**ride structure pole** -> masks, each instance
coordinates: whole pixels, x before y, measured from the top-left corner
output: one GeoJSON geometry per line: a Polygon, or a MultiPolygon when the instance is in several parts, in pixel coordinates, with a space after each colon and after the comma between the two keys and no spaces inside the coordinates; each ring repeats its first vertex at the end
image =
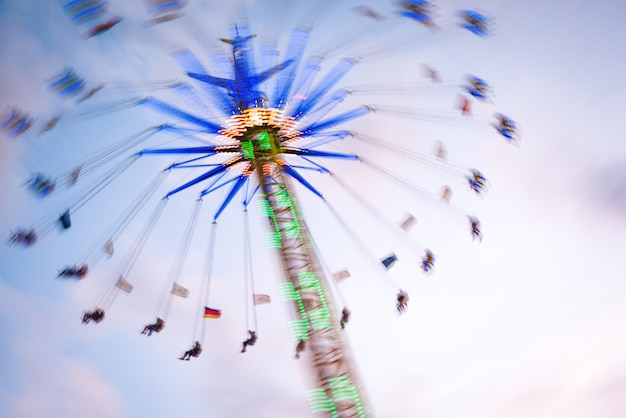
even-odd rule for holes
{"type": "MultiPolygon", "coordinates": [[[[269,246],[278,250],[286,280],[280,284],[281,298],[292,303],[295,318],[288,323],[293,339],[298,342],[305,341],[306,347],[303,357],[309,358],[319,386],[307,392],[312,413],[323,413],[327,416],[341,418],[366,417],[366,410],[364,401],[359,391],[354,370],[350,360],[349,353],[338,326],[338,319],[332,298],[328,290],[327,279],[322,268],[310,234],[281,166],[280,154],[269,152],[255,152],[254,161],[262,192],[258,201],[261,213],[269,219],[271,231],[266,233],[269,246]]],[[[251,140],[255,151],[261,151],[257,138],[270,137],[272,145],[279,145],[274,132],[270,130],[260,135],[257,131],[251,140]]]]}

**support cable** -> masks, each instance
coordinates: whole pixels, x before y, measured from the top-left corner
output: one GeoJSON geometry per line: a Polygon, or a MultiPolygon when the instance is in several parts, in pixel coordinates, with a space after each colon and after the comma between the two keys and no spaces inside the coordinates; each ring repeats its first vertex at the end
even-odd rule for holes
{"type": "Polygon", "coordinates": [[[72,114],[66,117],[66,119],[77,120],[86,120],[133,107],[134,107],[142,103],[146,99],[142,98],[131,98],[133,99],[128,99],[115,103],[108,104],[96,109],[89,110],[72,114]]]}
{"type": "Polygon", "coordinates": [[[361,159],[361,162],[375,171],[393,180],[407,189],[426,198],[426,202],[430,203],[435,208],[448,216],[454,220],[463,224],[466,224],[468,215],[458,208],[448,203],[442,204],[442,198],[420,187],[387,169],[369,160],[361,159]]]}
{"type": "Polygon", "coordinates": [[[138,156],[132,156],[126,159],[121,162],[102,177],[81,191],[74,197],[70,199],[36,223],[33,227],[37,232],[39,239],[41,239],[51,231],[59,220],[59,216],[68,210],[75,212],[90,200],[136,161],[138,156]]]}
{"type": "MultiPolygon", "coordinates": [[[[370,49],[370,51],[362,50],[355,53],[362,61],[369,62],[387,58],[399,53],[404,53],[406,50],[406,44],[416,43],[416,35],[413,33],[407,36],[403,37],[404,31],[399,35],[395,35],[396,39],[391,39],[381,43],[383,45],[377,49],[370,49]]],[[[434,38],[427,41],[430,46],[459,35],[447,30],[439,28],[434,38]]],[[[423,36],[430,35],[430,33],[426,33],[421,35],[423,36]]]]}
{"type": "Polygon", "coordinates": [[[99,151],[92,156],[71,164],[65,164],[64,167],[76,167],[69,171],[64,168],[55,171],[51,173],[51,177],[59,178],[66,182],[74,176],[74,172],[76,168],[80,168],[79,176],[84,176],[96,170],[125,152],[145,141],[161,130],[161,126],[154,126],[141,131],[129,137],[127,137],[99,151]]]}
{"type": "Polygon", "coordinates": [[[442,123],[450,126],[466,127],[469,125],[476,125],[489,122],[492,118],[488,116],[482,116],[474,115],[470,117],[461,116],[458,111],[446,110],[435,111],[421,108],[413,108],[382,105],[373,104],[370,106],[376,113],[387,114],[431,122],[438,123],[442,123]]]}
{"type": "Polygon", "coordinates": [[[323,257],[317,245],[310,232],[307,227],[307,233],[312,237],[308,242],[315,252],[318,258],[321,267],[325,273],[331,288],[331,291],[337,296],[342,307],[346,307],[346,303],[337,282],[335,281],[333,273],[326,261],[323,257]]]}
{"type": "Polygon", "coordinates": [[[96,306],[106,311],[112,304],[118,292],[122,287],[133,267],[146,242],[162,213],[168,200],[163,198],[157,206],[152,214],[148,219],[142,230],[135,241],[129,252],[119,265],[114,275],[111,276],[107,286],[103,289],[98,297],[96,306]]]}
{"type": "MultiPolygon", "coordinates": [[[[197,314],[195,318],[193,332],[193,337],[197,336],[198,323],[203,318],[204,306],[209,306],[210,289],[214,257],[216,236],[217,222],[213,220],[212,224],[209,243],[209,248],[207,253],[207,257],[205,265],[206,279],[204,282],[198,297],[198,305],[197,314]]],[[[202,320],[200,337],[199,341],[204,344],[206,329],[206,321],[202,320]]]]}
{"type": "Polygon", "coordinates": [[[385,217],[362,197],[356,190],[351,187],[335,173],[331,172],[331,178],[353,197],[356,200],[384,227],[400,238],[411,251],[415,253],[425,253],[424,249],[410,239],[407,234],[403,232],[399,226],[385,217]]]}
{"type": "Polygon", "coordinates": [[[203,201],[200,197],[194,206],[187,228],[183,236],[175,262],[169,275],[170,280],[166,281],[166,287],[162,293],[161,299],[157,308],[155,316],[167,320],[174,295],[171,290],[174,284],[179,282],[182,271],[188,252],[191,240],[193,236],[203,201]],[[162,316],[158,315],[162,311],[162,316]]]}
{"type": "Polygon", "coordinates": [[[333,15],[330,12],[331,8],[341,3],[341,0],[321,0],[323,1],[311,3],[308,10],[305,11],[299,21],[304,21],[309,23],[312,26],[319,24],[320,20],[327,17],[333,15]]]}
{"type": "Polygon", "coordinates": [[[101,251],[104,244],[109,243],[113,244],[122,232],[135,217],[165,180],[170,172],[169,170],[163,170],[157,176],[125,211],[111,227],[110,230],[105,232],[80,259],[79,265],[88,265],[91,270],[104,255],[105,251],[101,251]]]}
{"type": "Polygon", "coordinates": [[[471,170],[456,163],[446,162],[435,159],[428,155],[408,148],[402,147],[397,145],[369,135],[361,133],[353,133],[352,138],[395,154],[404,158],[427,165],[431,167],[457,175],[466,175],[471,170]]]}
{"type": "Polygon", "coordinates": [[[395,297],[400,288],[386,272],[381,265],[378,259],[370,251],[354,231],[345,220],[335,209],[328,200],[324,200],[327,206],[333,215],[337,219],[348,235],[367,259],[375,265],[375,271],[379,273],[379,276],[388,289],[392,291],[395,297]]]}
{"type": "Polygon", "coordinates": [[[428,95],[428,96],[451,95],[445,90],[457,91],[461,85],[462,80],[458,79],[454,80],[445,80],[434,82],[431,80],[423,80],[409,81],[397,83],[373,84],[362,84],[344,87],[344,89],[351,95],[385,94],[394,95],[415,95],[418,91],[421,96],[428,95]]]}
{"type": "MultiPolygon", "coordinates": [[[[247,300],[246,305],[246,315],[247,321],[249,321],[250,316],[247,308],[252,304],[252,320],[254,327],[248,329],[258,330],[256,307],[254,299],[255,292],[254,281],[254,274],[252,254],[251,237],[247,207],[244,205],[244,244],[245,270],[246,292],[246,296],[247,300]]],[[[250,326],[249,322],[248,324],[248,328],[250,326]]]]}

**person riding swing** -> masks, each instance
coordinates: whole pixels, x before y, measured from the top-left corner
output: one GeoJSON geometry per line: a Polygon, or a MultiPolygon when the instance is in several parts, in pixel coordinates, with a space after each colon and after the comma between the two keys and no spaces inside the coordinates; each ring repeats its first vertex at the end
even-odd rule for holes
{"type": "Polygon", "coordinates": [[[254,346],[258,338],[256,334],[256,331],[250,330],[248,332],[250,336],[250,337],[243,342],[243,346],[241,352],[241,353],[245,353],[247,348],[247,346],[254,346]]]}
{"type": "Polygon", "coordinates": [[[58,273],[58,277],[65,278],[72,278],[83,279],[88,273],[88,267],[85,263],[79,267],[75,266],[72,267],[68,266],[66,267],[58,273]]]}
{"type": "Polygon", "coordinates": [[[101,322],[104,318],[105,314],[104,310],[100,309],[101,308],[97,308],[92,311],[87,311],[84,315],[82,321],[83,323],[87,324],[92,321],[96,322],[97,323],[101,322]]]}
{"type": "Polygon", "coordinates": [[[305,351],[306,347],[306,341],[304,340],[299,340],[299,341],[296,347],[296,351],[295,358],[298,359],[300,358],[301,353],[305,351]]]}
{"type": "Polygon", "coordinates": [[[149,336],[151,336],[153,332],[159,333],[164,327],[165,323],[163,319],[162,319],[158,317],[157,318],[155,323],[146,325],[142,331],[141,334],[146,334],[149,336]]]}
{"type": "Polygon", "coordinates": [[[346,307],[344,307],[341,314],[340,325],[340,326],[342,330],[345,328],[345,324],[349,322],[350,317],[351,313],[346,307]]]}
{"type": "Polygon", "coordinates": [[[404,291],[401,288],[397,296],[397,302],[396,307],[399,313],[402,314],[406,310],[408,302],[408,294],[404,291]]]}
{"type": "Polygon", "coordinates": [[[200,345],[199,341],[195,341],[194,346],[189,350],[184,353],[182,357],[178,359],[183,360],[189,361],[191,357],[197,357],[201,354],[202,350],[201,343],[200,345]]]}
{"type": "Polygon", "coordinates": [[[427,273],[431,272],[432,269],[434,265],[435,258],[433,253],[429,250],[425,250],[425,255],[423,259],[422,260],[422,264],[421,266],[423,270],[427,273]]]}

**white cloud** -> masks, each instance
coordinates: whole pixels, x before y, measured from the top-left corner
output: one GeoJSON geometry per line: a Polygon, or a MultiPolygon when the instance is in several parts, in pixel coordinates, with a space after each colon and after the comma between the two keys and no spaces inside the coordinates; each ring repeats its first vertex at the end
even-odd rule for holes
{"type": "Polygon", "coordinates": [[[559,416],[573,416],[606,418],[615,416],[626,411],[626,400],[623,395],[626,385],[626,362],[623,356],[626,346],[624,319],[626,313],[623,308],[607,310],[606,314],[591,318],[588,323],[572,331],[554,335],[552,339],[545,342],[540,349],[533,352],[525,360],[525,367],[519,369],[512,384],[504,385],[495,398],[490,401],[492,412],[489,416],[526,417],[530,416],[544,418],[559,416]]]}
{"type": "Polygon", "coordinates": [[[2,300],[0,304],[0,316],[6,325],[2,334],[3,358],[3,382],[1,389],[5,413],[12,417],[25,418],[72,416],[108,417],[124,415],[125,403],[123,396],[103,377],[101,372],[95,364],[70,355],[64,347],[73,345],[72,337],[61,330],[58,316],[61,312],[58,304],[45,297],[35,297],[27,295],[0,282],[2,300]]]}

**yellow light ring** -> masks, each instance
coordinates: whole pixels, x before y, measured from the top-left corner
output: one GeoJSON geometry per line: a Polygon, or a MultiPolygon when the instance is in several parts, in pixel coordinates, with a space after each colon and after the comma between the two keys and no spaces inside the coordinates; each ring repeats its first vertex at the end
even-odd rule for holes
{"type": "Polygon", "coordinates": [[[280,109],[270,108],[254,107],[245,109],[241,114],[234,115],[225,122],[226,128],[218,132],[229,140],[240,141],[252,128],[263,127],[267,127],[273,129],[282,141],[287,140],[292,140],[302,134],[301,132],[294,129],[298,122],[292,116],[285,116],[284,111],[280,109]]]}

